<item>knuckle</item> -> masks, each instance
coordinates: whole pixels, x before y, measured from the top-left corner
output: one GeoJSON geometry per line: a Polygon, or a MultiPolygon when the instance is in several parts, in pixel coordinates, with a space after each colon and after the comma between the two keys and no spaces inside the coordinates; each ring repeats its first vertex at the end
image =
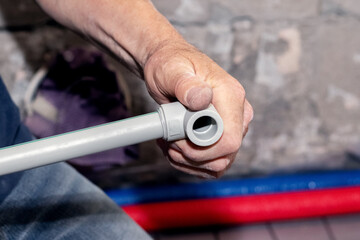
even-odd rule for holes
{"type": "Polygon", "coordinates": [[[221,171],[223,172],[218,172],[213,176],[217,179],[218,179],[222,177],[224,175],[225,171],[221,171]]]}
{"type": "Polygon", "coordinates": [[[184,148],[183,150],[182,148],[182,153],[184,156],[186,158],[196,162],[202,161],[202,154],[198,151],[194,149],[190,148],[184,148]]]}
{"type": "Polygon", "coordinates": [[[168,156],[172,161],[177,162],[182,162],[183,160],[180,154],[174,150],[173,149],[169,149],[168,152],[168,156]]]}
{"type": "Polygon", "coordinates": [[[247,118],[249,118],[248,121],[251,122],[254,116],[254,110],[251,104],[249,103],[248,103],[246,108],[245,110],[249,113],[247,113],[249,117],[247,118]]]}
{"type": "Polygon", "coordinates": [[[254,115],[254,110],[251,104],[247,105],[250,106],[248,108],[249,114],[251,117],[252,120],[254,115]]]}
{"type": "Polygon", "coordinates": [[[235,89],[239,95],[240,96],[244,97],[245,99],[246,93],[246,92],[244,88],[241,84],[237,84],[235,89]]]}
{"type": "Polygon", "coordinates": [[[225,155],[232,154],[238,151],[241,145],[243,139],[239,138],[231,137],[233,138],[228,138],[228,140],[224,142],[223,151],[227,154],[225,155]]]}

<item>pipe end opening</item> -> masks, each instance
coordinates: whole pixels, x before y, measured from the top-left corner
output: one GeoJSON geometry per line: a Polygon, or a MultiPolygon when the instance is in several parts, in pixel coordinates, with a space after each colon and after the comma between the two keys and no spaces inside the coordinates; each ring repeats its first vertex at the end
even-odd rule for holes
{"type": "Polygon", "coordinates": [[[222,135],[223,131],[223,125],[222,120],[216,112],[212,110],[203,110],[205,111],[191,113],[186,125],[186,134],[190,141],[199,146],[209,146],[215,143],[219,140],[222,135]]]}
{"type": "Polygon", "coordinates": [[[216,121],[212,117],[208,116],[202,116],[194,122],[193,128],[193,132],[194,136],[201,140],[207,140],[211,138],[216,134],[218,127],[216,121]]]}

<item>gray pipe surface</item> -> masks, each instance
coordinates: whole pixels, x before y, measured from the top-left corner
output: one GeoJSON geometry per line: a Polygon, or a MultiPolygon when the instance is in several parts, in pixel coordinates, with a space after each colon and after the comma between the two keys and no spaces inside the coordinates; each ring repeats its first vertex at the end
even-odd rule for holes
{"type": "Polygon", "coordinates": [[[161,105],[158,111],[151,113],[110,123],[63,134],[16,145],[7,147],[0,149],[0,175],[11,173],[45,165],[115,148],[134,144],[154,139],[163,138],[168,141],[172,141],[184,138],[188,136],[196,145],[205,146],[213,144],[221,137],[223,129],[222,122],[220,117],[212,106],[205,110],[197,112],[193,112],[189,111],[179,103],[173,103],[161,105]]]}

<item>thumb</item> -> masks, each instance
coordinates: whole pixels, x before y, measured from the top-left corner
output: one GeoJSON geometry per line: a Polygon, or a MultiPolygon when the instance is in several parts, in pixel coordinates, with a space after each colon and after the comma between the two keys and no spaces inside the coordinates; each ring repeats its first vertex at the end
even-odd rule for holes
{"type": "Polygon", "coordinates": [[[209,84],[208,84],[202,80],[197,76],[192,74],[187,74],[178,80],[175,86],[175,95],[178,100],[185,106],[194,111],[205,109],[211,103],[213,94],[212,89],[209,84]]]}

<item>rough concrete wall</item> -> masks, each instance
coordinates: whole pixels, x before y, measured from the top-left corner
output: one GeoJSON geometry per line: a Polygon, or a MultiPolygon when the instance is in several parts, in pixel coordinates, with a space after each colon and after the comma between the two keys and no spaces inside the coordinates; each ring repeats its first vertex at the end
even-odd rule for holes
{"type": "MultiPolygon", "coordinates": [[[[326,169],[358,165],[346,157],[346,150],[360,141],[360,2],[355,0],[192,0],[153,0],[154,4],[173,24],[186,39],[211,57],[242,83],[247,91],[247,96],[255,109],[255,118],[235,164],[228,174],[243,174],[262,172],[319,168],[326,169]]],[[[26,86],[27,80],[34,70],[41,65],[45,53],[50,53],[70,46],[88,44],[69,31],[44,24],[47,18],[36,7],[26,0],[17,0],[2,6],[4,12],[0,16],[0,71],[18,102],[21,102],[21,92],[26,86]],[[16,14],[19,10],[23,15],[16,14]]],[[[154,106],[147,97],[135,98],[135,113],[150,109],[154,106]],[[149,107],[142,106],[144,101],[148,103],[149,107]]],[[[130,85],[137,85],[131,80],[130,85]]],[[[139,94],[143,94],[143,88],[139,94]]]]}

